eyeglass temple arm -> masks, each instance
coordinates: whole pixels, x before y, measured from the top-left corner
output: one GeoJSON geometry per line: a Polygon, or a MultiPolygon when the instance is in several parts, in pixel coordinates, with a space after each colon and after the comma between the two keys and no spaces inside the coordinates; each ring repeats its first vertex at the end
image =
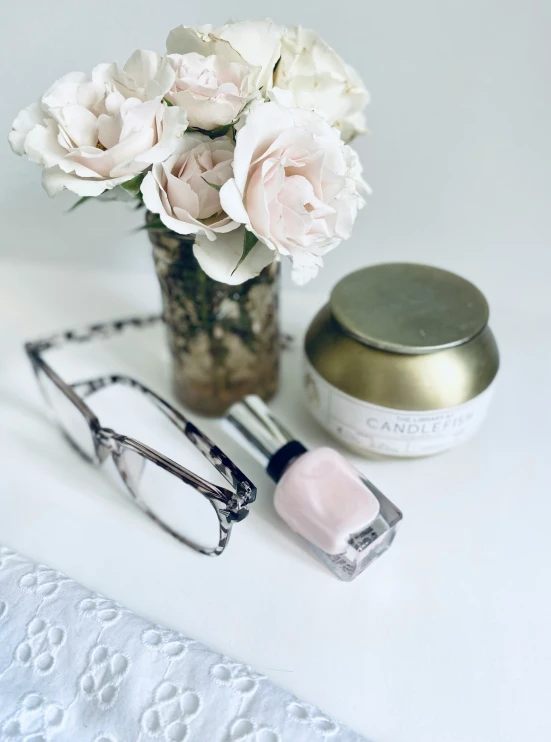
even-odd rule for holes
{"type": "Polygon", "coordinates": [[[28,352],[41,352],[62,346],[74,342],[80,343],[90,341],[99,338],[106,339],[118,334],[130,327],[139,328],[147,327],[162,321],[163,317],[158,314],[129,318],[103,323],[97,323],[84,328],[61,332],[44,339],[26,343],[26,348],[28,352]]]}
{"type": "Polygon", "coordinates": [[[218,447],[193,424],[167,402],[150,389],[131,377],[120,375],[110,375],[71,384],[72,388],[82,397],[87,397],[94,393],[114,384],[120,384],[137,389],[146,395],[194,445],[210,463],[214,463],[212,459],[217,459],[221,463],[215,465],[227,482],[237,489],[241,485],[247,485],[251,490],[255,490],[254,485],[218,447]]]}

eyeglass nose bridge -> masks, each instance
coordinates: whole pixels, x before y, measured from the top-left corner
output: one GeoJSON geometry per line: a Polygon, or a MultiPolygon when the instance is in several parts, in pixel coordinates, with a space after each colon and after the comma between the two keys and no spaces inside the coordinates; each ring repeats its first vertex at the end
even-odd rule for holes
{"type": "Polygon", "coordinates": [[[100,463],[103,463],[111,454],[120,454],[121,448],[117,434],[111,428],[102,428],[97,431],[97,451],[100,463]]]}

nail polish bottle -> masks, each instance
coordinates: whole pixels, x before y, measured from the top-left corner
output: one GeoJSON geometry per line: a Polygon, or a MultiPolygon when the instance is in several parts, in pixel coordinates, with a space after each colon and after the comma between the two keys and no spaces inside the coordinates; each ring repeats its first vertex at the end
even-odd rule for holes
{"type": "Polygon", "coordinates": [[[243,400],[233,405],[227,414],[228,421],[243,435],[256,458],[265,466],[267,473],[276,483],[274,498],[275,509],[290,528],[304,538],[313,553],[342,580],[350,581],[363,572],[368,565],[389,548],[402,517],[401,511],[389,500],[342,455],[327,446],[308,451],[277,419],[259,397],[248,396],[243,400]]]}

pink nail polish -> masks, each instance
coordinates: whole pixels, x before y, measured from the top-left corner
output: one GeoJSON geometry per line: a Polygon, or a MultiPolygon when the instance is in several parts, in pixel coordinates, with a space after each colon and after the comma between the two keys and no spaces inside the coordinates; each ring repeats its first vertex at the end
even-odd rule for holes
{"type": "Polygon", "coordinates": [[[250,396],[230,408],[228,419],[244,436],[276,484],[274,503],[277,512],[290,528],[304,538],[312,552],[342,580],[350,581],[362,572],[368,565],[389,548],[403,514],[342,455],[333,449],[324,447],[309,451],[289,433],[258,397],[250,396]]]}

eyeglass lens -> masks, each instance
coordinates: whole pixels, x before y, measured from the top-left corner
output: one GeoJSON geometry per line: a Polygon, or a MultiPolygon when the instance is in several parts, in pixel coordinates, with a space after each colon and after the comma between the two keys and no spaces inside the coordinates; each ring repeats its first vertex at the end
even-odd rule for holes
{"type": "Polygon", "coordinates": [[[38,369],[38,382],[46,402],[55,420],[71,443],[90,461],[96,461],[96,456],[94,438],[86,418],[78,408],[67,396],[64,392],[50,377],[43,369],[38,369]]]}
{"type": "MultiPolygon", "coordinates": [[[[212,549],[218,547],[220,536],[220,522],[215,508],[209,499],[191,485],[153,461],[127,446],[123,446],[119,454],[113,458],[130,493],[142,507],[177,536],[202,549],[212,549]]],[[[112,388],[91,397],[87,402],[104,401],[106,407],[132,410],[133,417],[124,421],[124,429],[133,437],[139,437],[146,443],[209,481],[219,485],[226,485],[216,470],[206,461],[189,440],[146,399],[128,389],[112,388]],[[132,421],[141,423],[141,429],[135,430],[132,421]]],[[[93,435],[85,416],[48,374],[42,369],[38,369],[38,380],[45,399],[56,421],[70,442],[92,463],[97,460],[93,435]]]]}
{"type": "Polygon", "coordinates": [[[115,457],[115,462],[129,489],[136,499],[146,510],[163,523],[176,535],[201,548],[211,549],[218,546],[220,537],[219,519],[213,504],[195,488],[159,465],[130,448],[123,446],[122,452],[115,457]]]}

